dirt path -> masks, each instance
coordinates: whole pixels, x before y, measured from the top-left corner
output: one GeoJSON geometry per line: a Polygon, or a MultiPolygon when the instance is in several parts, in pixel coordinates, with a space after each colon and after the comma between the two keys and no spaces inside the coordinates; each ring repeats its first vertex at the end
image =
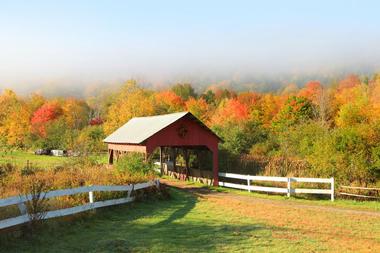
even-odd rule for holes
{"type": "Polygon", "coordinates": [[[273,233],[274,237],[285,237],[286,240],[292,239],[296,233],[296,239],[317,240],[334,252],[380,252],[380,212],[353,209],[351,208],[331,206],[322,206],[317,204],[301,203],[295,201],[263,199],[252,196],[246,196],[233,193],[223,193],[210,190],[206,187],[202,187],[186,184],[185,182],[163,179],[162,183],[185,190],[194,194],[202,200],[217,205],[219,209],[237,213],[244,217],[249,217],[269,225],[283,228],[293,232],[287,235],[283,233],[279,234],[273,233]]]}

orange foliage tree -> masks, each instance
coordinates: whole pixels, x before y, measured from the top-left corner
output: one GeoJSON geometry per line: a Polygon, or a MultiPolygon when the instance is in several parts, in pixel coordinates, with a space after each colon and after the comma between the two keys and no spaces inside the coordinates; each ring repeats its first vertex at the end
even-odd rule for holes
{"type": "Polygon", "coordinates": [[[310,100],[315,104],[317,103],[317,101],[321,94],[322,90],[322,86],[320,82],[318,81],[310,81],[306,83],[304,88],[303,88],[299,91],[297,96],[302,97],[304,97],[310,100]]]}
{"type": "Polygon", "coordinates": [[[155,94],[155,105],[156,109],[155,109],[158,114],[170,113],[175,112],[182,111],[184,107],[184,103],[181,97],[176,94],[175,92],[171,91],[162,91],[155,94]]]}
{"type": "Polygon", "coordinates": [[[240,102],[236,99],[234,98],[232,99],[227,99],[222,102],[221,102],[213,116],[212,115],[211,121],[213,125],[223,125],[227,123],[233,122],[238,123],[248,119],[249,115],[249,111],[247,105],[244,104],[240,102]]]}

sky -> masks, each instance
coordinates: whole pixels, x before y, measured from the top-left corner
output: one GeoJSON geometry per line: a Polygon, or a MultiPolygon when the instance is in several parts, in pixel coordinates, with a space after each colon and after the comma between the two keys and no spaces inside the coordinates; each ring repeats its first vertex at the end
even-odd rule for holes
{"type": "Polygon", "coordinates": [[[134,78],[158,83],[186,80],[217,80],[275,76],[281,75],[325,74],[340,72],[380,71],[380,1],[321,0],[311,1],[280,0],[254,1],[224,0],[161,1],[69,0],[62,1],[12,0],[0,0],[0,88],[20,89],[52,84],[63,86],[78,86],[93,82],[105,83],[134,78]]]}

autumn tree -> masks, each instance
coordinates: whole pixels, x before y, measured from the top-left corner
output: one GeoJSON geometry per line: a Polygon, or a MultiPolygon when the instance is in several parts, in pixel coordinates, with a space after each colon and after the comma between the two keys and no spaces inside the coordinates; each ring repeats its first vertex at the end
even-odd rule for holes
{"type": "Polygon", "coordinates": [[[242,92],[237,95],[237,99],[240,103],[244,104],[248,107],[250,107],[255,106],[258,102],[260,98],[260,96],[258,93],[252,92],[242,92]]]}
{"type": "Polygon", "coordinates": [[[197,97],[197,95],[193,87],[189,83],[185,83],[183,84],[179,83],[171,87],[171,91],[172,91],[184,100],[188,100],[191,97],[197,97]]]}
{"type": "Polygon", "coordinates": [[[356,75],[348,75],[347,77],[339,81],[339,86],[337,87],[337,91],[339,92],[343,90],[353,88],[360,85],[361,83],[360,78],[356,75]]]}
{"type": "Polygon", "coordinates": [[[236,98],[237,94],[233,91],[229,89],[224,88],[224,89],[219,88],[215,88],[214,90],[215,98],[215,102],[217,105],[222,101],[226,99],[236,98]]]}
{"type": "Polygon", "coordinates": [[[282,107],[282,101],[279,96],[276,96],[272,94],[265,94],[263,95],[262,95],[254,109],[252,113],[256,114],[264,125],[268,127],[270,126],[273,119],[281,109],[282,107]]]}
{"type": "Polygon", "coordinates": [[[244,168],[244,173],[259,173],[275,175],[296,175],[318,177],[336,177],[340,182],[359,185],[376,184],[380,178],[380,75],[375,75],[371,78],[352,75],[324,86],[317,80],[309,81],[299,90],[295,84],[265,93],[246,91],[237,92],[229,88],[229,83],[210,85],[199,98],[190,84],[178,84],[166,91],[154,91],[137,86],[136,81],[130,80],[117,91],[109,89],[85,100],[74,98],[50,98],[35,94],[25,97],[17,96],[12,90],[5,90],[0,96],[0,147],[25,148],[58,148],[79,150],[83,153],[102,151],[105,147],[102,139],[134,117],[154,115],[187,110],[213,129],[224,141],[220,144],[221,154],[220,169],[227,163],[229,169],[244,168]],[[256,164],[254,170],[247,165],[251,163],[256,164]]]}
{"type": "Polygon", "coordinates": [[[209,89],[201,95],[201,99],[202,98],[209,104],[215,104],[215,93],[210,89],[209,89]]]}
{"type": "Polygon", "coordinates": [[[219,106],[211,118],[211,122],[212,128],[225,142],[220,146],[232,154],[237,155],[245,153],[248,153],[251,147],[258,142],[263,141],[266,137],[266,132],[262,125],[262,123],[255,118],[250,117],[248,106],[237,99],[234,98],[225,100],[219,104],[219,106]]]}
{"type": "Polygon", "coordinates": [[[291,96],[287,101],[285,105],[281,110],[276,116],[272,123],[275,128],[281,128],[285,127],[285,128],[310,119],[313,117],[313,107],[311,101],[303,97],[291,96]]]}
{"type": "Polygon", "coordinates": [[[155,99],[155,109],[158,115],[159,114],[171,113],[176,112],[183,111],[184,105],[184,103],[181,97],[174,92],[172,91],[160,91],[162,92],[155,93],[154,97],[155,99]]]}
{"type": "Polygon", "coordinates": [[[361,86],[360,79],[355,75],[351,75],[346,78],[340,81],[338,87],[335,89],[334,98],[336,106],[338,107],[341,105],[352,102],[352,101],[356,101],[362,94],[363,89],[364,89],[368,88],[366,87],[361,86]]]}
{"type": "Polygon", "coordinates": [[[81,131],[75,142],[75,149],[84,153],[99,152],[104,150],[105,146],[103,142],[105,135],[102,127],[100,126],[94,125],[96,126],[88,126],[81,130],[81,131]]]}
{"type": "Polygon", "coordinates": [[[17,97],[15,93],[11,90],[4,90],[0,97],[0,122],[3,122],[4,120],[12,109],[12,107],[18,103],[19,102],[17,97]]]}
{"type": "Polygon", "coordinates": [[[236,99],[226,99],[219,105],[211,119],[212,124],[215,125],[221,125],[225,124],[229,122],[233,122],[237,124],[243,121],[248,119],[249,114],[248,107],[244,104],[240,102],[236,99]]]}
{"type": "Polygon", "coordinates": [[[61,106],[58,101],[48,101],[33,113],[31,120],[32,132],[40,136],[41,137],[46,137],[46,127],[48,123],[56,119],[62,115],[62,110],[61,106]]]}
{"type": "Polygon", "coordinates": [[[380,121],[380,75],[375,75],[373,79],[370,81],[369,94],[369,101],[371,105],[370,120],[373,121],[377,122],[380,121]]]}
{"type": "Polygon", "coordinates": [[[39,108],[46,102],[46,98],[43,96],[37,93],[32,93],[27,100],[27,102],[29,109],[33,112],[37,110],[39,108]]]}
{"type": "Polygon", "coordinates": [[[106,117],[107,117],[108,110],[111,105],[115,102],[118,96],[117,92],[112,90],[106,90],[100,91],[98,95],[89,97],[86,100],[86,102],[91,109],[90,116],[90,120],[93,119],[98,118],[102,119],[103,122],[106,117]]]}
{"type": "Polygon", "coordinates": [[[228,151],[235,155],[240,155],[248,153],[254,144],[262,142],[266,140],[267,138],[268,131],[263,127],[261,123],[253,119],[249,119],[243,123],[239,124],[234,124],[230,122],[223,126],[217,125],[213,127],[213,130],[223,139],[223,143],[221,143],[221,148],[228,151]]]}
{"type": "Polygon", "coordinates": [[[304,88],[300,89],[297,95],[299,97],[304,97],[308,99],[314,103],[317,104],[317,101],[322,91],[322,86],[320,82],[318,81],[310,81],[305,84],[304,88]]]}
{"type": "Polygon", "coordinates": [[[335,120],[336,125],[340,127],[344,127],[349,126],[356,124],[362,123],[366,123],[370,120],[371,106],[369,102],[369,97],[368,86],[364,85],[358,85],[341,90],[341,92],[336,94],[336,98],[338,103],[338,109],[337,114],[335,120]]]}
{"type": "Polygon", "coordinates": [[[98,125],[102,125],[104,123],[102,119],[99,117],[93,117],[95,118],[91,118],[89,122],[89,125],[94,126],[98,125]]]}
{"type": "Polygon", "coordinates": [[[64,150],[68,148],[72,148],[73,137],[76,137],[76,132],[66,127],[66,123],[63,117],[48,121],[44,123],[44,130],[43,135],[39,138],[34,139],[34,144],[32,145],[39,148],[48,149],[62,149],[64,150]]]}
{"type": "Polygon", "coordinates": [[[283,89],[281,93],[281,95],[293,96],[297,94],[298,90],[298,88],[296,84],[295,83],[291,83],[287,85],[283,88],[283,89]]]}
{"type": "Polygon", "coordinates": [[[121,126],[134,117],[154,115],[155,111],[153,100],[153,92],[149,91],[138,86],[134,80],[130,80],[121,88],[116,98],[114,103],[112,103],[108,109],[107,117],[104,126],[104,130],[106,134],[110,134],[119,127],[121,126]]]}
{"type": "Polygon", "coordinates": [[[186,106],[186,110],[190,112],[204,123],[208,123],[210,115],[210,109],[208,104],[205,99],[201,98],[197,99],[193,98],[190,98],[190,99],[186,101],[185,106],[186,106]]]}
{"type": "Polygon", "coordinates": [[[324,126],[327,126],[327,122],[331,119],[331,114],[333,109],[331,102],[331,95],[328,89],[322,86],[319,81],[310,81],[305,84],[305,87],[301,89],[298,93],[297,97],[304,97],[308,99],[313,103],[315,112],[315,117],[319,119],[320,123],[324,126]]]}
{"type": "Polygon", "coordinates": [[[30,125],[30,121],[31,113],[28,107],[23,103],[19,103],[21,104],[16,105],[5,122],[4,126],[7,132],[6,136],[8,145],[19,147],[24,147],[25,145],[26,139],[29,135],[31,126],[30,125]]]}
{"type": "Polygon", "coordinates": [[[73,129],[80,129],[88,125],[90,116],[90,109],[86,102],[85,101],[73,98],[68,98],[70,99],[65,100],[62,107],[63,116],[64,116],[66,124],[66,127],[73,129]]]}
{"type": "Polygon", "coordinates": [[[24,101],[17,97],[13,91],[9,90],[5,90],[0,97],[0,133],[1,139],[0,141],[4,144],[12,146],[23,147],[26,139],[30,131],[30,120],[31,112],[24,101]]]}

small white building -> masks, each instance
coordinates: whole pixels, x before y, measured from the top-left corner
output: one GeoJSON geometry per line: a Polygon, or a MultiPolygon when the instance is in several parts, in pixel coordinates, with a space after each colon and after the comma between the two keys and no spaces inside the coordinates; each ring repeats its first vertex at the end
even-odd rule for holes
{"type": "Polygon", "coordinates": [[[65,155],[65,154],[64,150],[51,150],[51,155],[56,156],[57,156],[61,157],[65,155]]]}

